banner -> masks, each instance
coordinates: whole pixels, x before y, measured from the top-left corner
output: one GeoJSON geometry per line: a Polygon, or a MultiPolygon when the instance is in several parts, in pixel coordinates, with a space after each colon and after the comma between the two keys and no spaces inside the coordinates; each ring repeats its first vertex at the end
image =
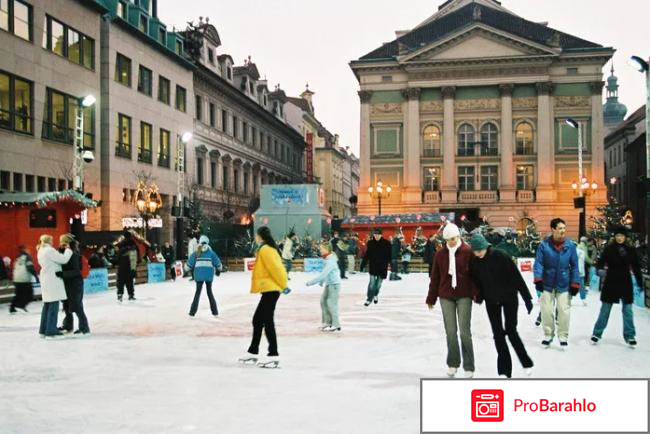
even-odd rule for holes
{"type": "Polygon", "coordinates": [[[247,272],[252,273],[253,270],[255,265],[256,259],[257,258],[244,258],[244,271],[247,272]]]}
{"type": "Polygon", "coordinates": [[[273,187],[271,191],[271,198],[274,203],[278,205],[305,205],[309,203],[309,198],[307,188],[303,187],[273,187]]]}
{"type": "Polygon", "coordinates": [[[320,258],[305,258],[304,261],[304,271],[307,272],[320,272],[323,270],[324,266],[324,260],[320,258]]]}
{"type": "Polygon", "coordinates": [[[174,273],[176,278],[182,278],[183,276],[183,265],[182,261],[176,261],[173,265],[171,272],[174,273]]]}
{"type": "Polygon", "coordinates": [[[306,144],[305,149],[306,174],[306,183],[313,183],[313,133],[308,132],[306,135],[305,140],[306,144]]]}
{"type": "Polygon", "coordinates": [[[166,276],[165,263],[160,263],[156,262],[154,263],[148,263],[147,265],[148,279],[148,283],[157,283],[166,281],[166,276]]]}
{"type": "Polygon", "coordinates": [[[536,293],[534,282],[534,273],[533,269],[535,261],[535,258],[517,258],[517,268],[521,274],[527,286],[531,292],[531,295],[536,293]]]}
{"type": "Polygon", "coordinates": [[[88,277],[84,279],[84,293],[87,294],[95,293],[103,291],[108,290],[109,286],[108,277],[108,270],[105,268],[94,268],[90,270],[88,277]]]}

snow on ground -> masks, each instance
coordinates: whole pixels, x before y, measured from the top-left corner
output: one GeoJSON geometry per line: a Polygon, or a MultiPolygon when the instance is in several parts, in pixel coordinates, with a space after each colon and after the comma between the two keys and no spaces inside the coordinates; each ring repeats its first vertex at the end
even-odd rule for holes
{"type": "MultiPolygon", "coordinates": [[[[343,333],[329,336],[318,331],[320,287],[306,288],[307,274],[292,273],[291,294],[281,297],[275,314],[282,369],[268,370],[238,364],[235,359],[246,351],[251,335],[251,318],[259,296],[249,294],[249,273],[224,273],[214,284],[220,311],[219,320],[212,317],[204,294],[196,319],[187,316],[195,284],[189,280],[136,286],[137,303],[116,304],[114,291],[84,297],[93,336],[50,341],[38,338],[40,303],[30,304],[30,314],[10,316],[4,306],[0,315],[0,430],[3,434],[90,433],[95,434],[262,433],[419,433],[419,378],[444,376],[446,349],[440,306],[429,312],[424,303],[429,279],[423,274],[406,275],[401,282],[384,281],[379,304],[363,307],[368,274],[357,274],[344,281],[340,303],[343,333]]],[[[634,308],[639,347],[631,350],[623,343],[620,307],[615,308],[601,344],[593,347],[588,340],[599,309],[598,294],[591,292],[586,306],[573,302],[569,351],[562,352],[556,342],[549,350],[541,347],[542,330],[533,325],[538,306],[529,317],[520,304],[519,331],[535,364],[534,376],[553,378],[650,378],[649,309],[634,308]]],[[[496,378],[496,354],[484,306],[474,305],[472,325],[478,378],[496,378]]],[[[524,374],[513,352],[514,378],[524,374]]],[[[264,337],[261,350],[267,349],[264,337]]]]}

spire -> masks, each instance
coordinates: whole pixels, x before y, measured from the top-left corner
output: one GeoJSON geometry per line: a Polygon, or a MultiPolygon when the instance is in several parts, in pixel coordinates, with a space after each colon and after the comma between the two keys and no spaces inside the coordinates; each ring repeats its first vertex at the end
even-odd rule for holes
{"type": "Polygon", "coordinates": [[[627,112],[627,107],[619,102],[618,97],[618,91],[619,87],[618,83],[618,79],[615,73],[613,61],[610,70],[610,75],[607,80],[606,92],[607,100],[603,107],[604,121],[606,127],[613,127],[623,121],[627,112]]]}

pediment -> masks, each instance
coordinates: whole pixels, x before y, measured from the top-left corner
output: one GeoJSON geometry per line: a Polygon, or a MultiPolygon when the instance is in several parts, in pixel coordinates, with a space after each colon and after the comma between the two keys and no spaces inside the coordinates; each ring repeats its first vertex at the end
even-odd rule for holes
{"type": "Polygon", "coordinates": [[[558,51],[550,47],[544,46],[498,31],[477,26],[471,29],[461,32],[423,47],[400,58],[400,63],[405,63],[477,59],[485,59],[514,58],[530,56],[551,55],[559,55],[558,51]]]}

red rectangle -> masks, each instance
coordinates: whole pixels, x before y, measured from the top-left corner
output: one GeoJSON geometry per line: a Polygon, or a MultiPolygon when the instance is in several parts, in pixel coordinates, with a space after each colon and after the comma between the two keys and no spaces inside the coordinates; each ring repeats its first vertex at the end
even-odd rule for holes
{"type": "Polygon", "coordinates": [[[474,389],[471,393],[471,419],[475,422],[502,422],[504,418],[504,394],[503,390],[497,389],[474,389]]]}

